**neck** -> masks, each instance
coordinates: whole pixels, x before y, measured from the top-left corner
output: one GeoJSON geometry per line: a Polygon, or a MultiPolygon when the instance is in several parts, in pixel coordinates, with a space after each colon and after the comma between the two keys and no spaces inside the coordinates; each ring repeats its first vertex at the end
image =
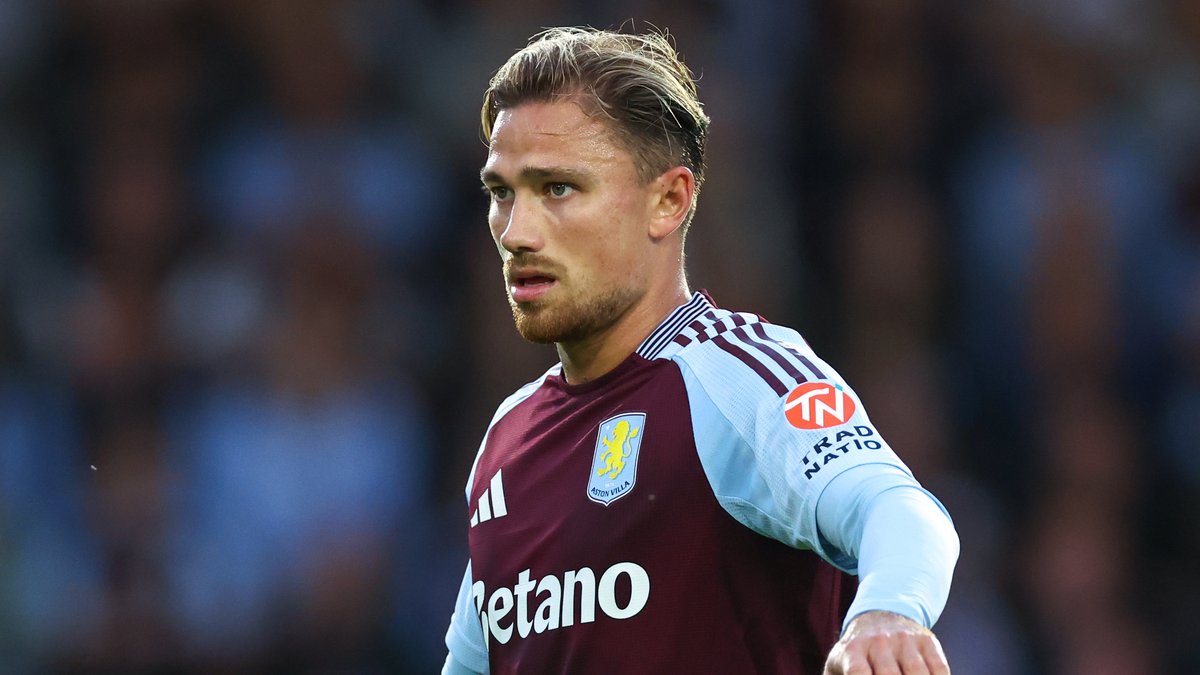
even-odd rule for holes
{"type": "Polygon", "coordinates": [[[605,330],[579,341],[556,344],[566,381],[570,384],[580,384],[593,380],[610,371],[628,358],[673,309],[687,301],[691,294],[682,278],[679,284],[655,293],[648,293],[635,303],[615,322],[605,330]]]}

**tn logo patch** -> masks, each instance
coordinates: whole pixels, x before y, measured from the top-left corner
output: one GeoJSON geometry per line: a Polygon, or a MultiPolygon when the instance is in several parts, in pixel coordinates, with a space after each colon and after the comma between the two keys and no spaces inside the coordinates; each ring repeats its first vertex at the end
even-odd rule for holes
{"type": "Polygon", "coordinates": [[[631,492],[636,480],[637,460],[644,434],[645,413],[624,413],[605,420],[599,426],[587,490],[588,499],[606,505],[631,492]]]}
{"type": "Polygon", "coordinates": [[[800,385],[791,391],[786,398],[784,409],[787,420],[794,427],[804,430],[816,430],[840,425],[849,421],[856,411],[855,401],[847,394],[842,385],[825,382],[813,382],[800,385]]]}

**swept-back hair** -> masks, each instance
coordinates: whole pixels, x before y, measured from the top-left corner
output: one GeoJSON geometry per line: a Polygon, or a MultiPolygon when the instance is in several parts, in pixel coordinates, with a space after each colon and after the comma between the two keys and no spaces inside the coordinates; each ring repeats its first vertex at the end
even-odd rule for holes
{"type": "MultiPolygon", "coordinates": [[[[489,142],[498,113],[525,103],[576,100],[587,113],[605,116],[619,141],[634,158],[639,177],[645,184],[670,168],[681,165],[690,169],[695,177],[697,196],[704,177],[704,151],[709,121],[698,98],[696,81],[664,33],[628,34],[604,30],[571,27],[548,29],[532,37],[527,46],[513,55],[493,76],[484,95],[481,117],[484,136],[489,142]]],[[[695,210],[695,196],[687,222],[695,210]]]]}

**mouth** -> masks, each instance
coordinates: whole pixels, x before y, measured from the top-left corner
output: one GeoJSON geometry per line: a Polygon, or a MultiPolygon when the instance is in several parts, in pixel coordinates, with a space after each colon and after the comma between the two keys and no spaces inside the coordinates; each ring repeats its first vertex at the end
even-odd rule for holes
{"type": "Polygon", "coordinates": [[[516,272],[510,275],[509,293],[513,300],[518,303],[531,302],[540,298],[557,284],[557,280],[553,277],[534,270],[516,272]]]}

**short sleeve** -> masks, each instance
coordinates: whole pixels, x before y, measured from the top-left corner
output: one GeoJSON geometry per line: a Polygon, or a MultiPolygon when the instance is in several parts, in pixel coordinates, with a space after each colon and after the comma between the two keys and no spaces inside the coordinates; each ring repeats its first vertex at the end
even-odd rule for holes
{"type": "Polygon", "coordinates": [[[792,330],[768,325],[757,333],[743,332],[741,342],[714,340],[682,351],[673,356],[680,368],[688,396],[695,443],[702,466],[720,504],[732,517],[757,532],[797,548],[813,550],[842,570],[853,571],[856,562],[823,542],[816,520],[816,506],[821,493],[833,477],[856,466],[882,463],[912,474],[873,426],[861,401],[845,381],[792,330]]]}
{"type": "Polygon", "coordinates": [[[488,657],[481,624],[473,595],[473,581],[470,561],[468,562],[445,640],[450,653],[456,661],[472,671],[486,675],[489,671],[488,657]]]}

